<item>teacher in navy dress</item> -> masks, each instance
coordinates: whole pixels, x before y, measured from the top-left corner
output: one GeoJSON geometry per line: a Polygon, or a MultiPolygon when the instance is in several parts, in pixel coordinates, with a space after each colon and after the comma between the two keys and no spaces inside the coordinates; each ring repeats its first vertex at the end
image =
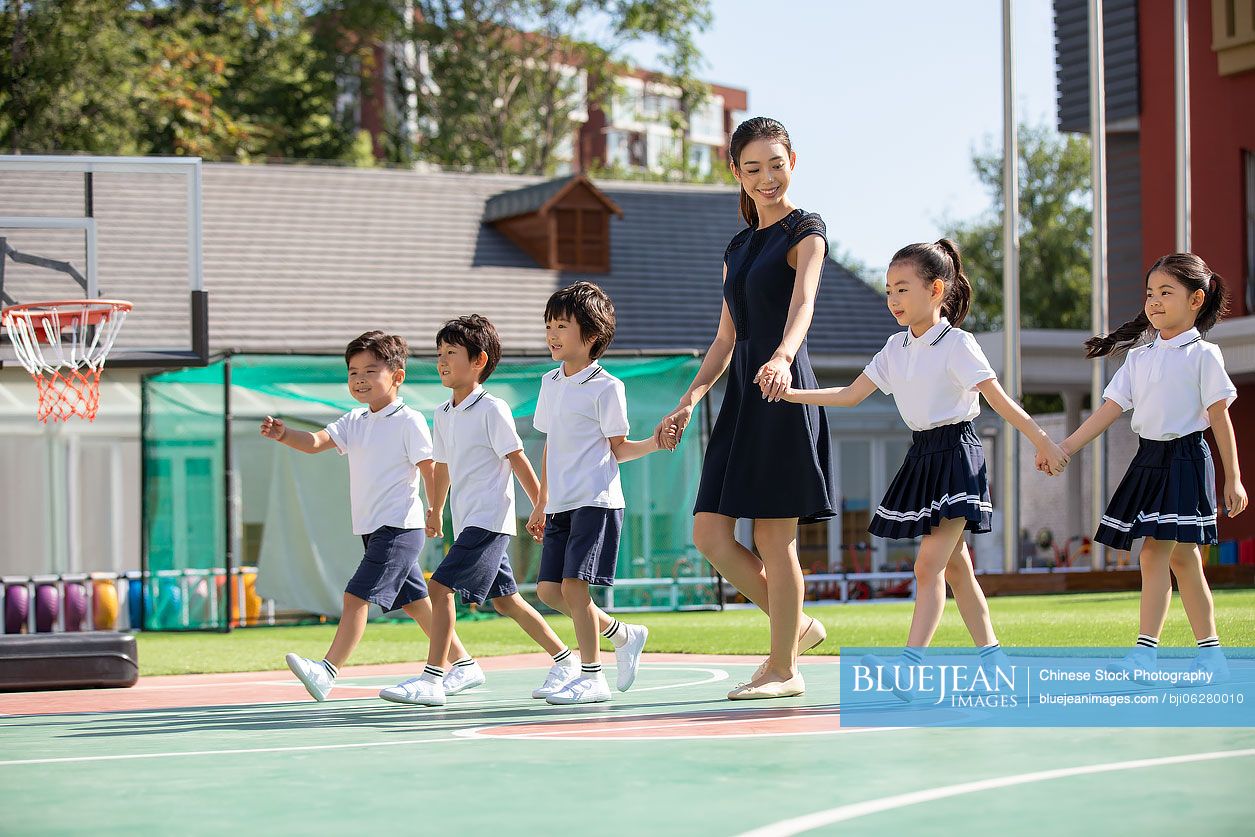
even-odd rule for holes
{"type": "Polygon", "coordinates": [[[718,331],[695,378],[675,410],[657,425],[663,443],[671,426],[677,443],[698,404],[725,371],[730,370],[724,395],[707,449],[695,507],[694,544],[727,580],[770,616],[771,654],[751,679],[730,692],[729,699],[776,698],[801,694],[805,687],[796,665],[797,656],[825,639],[823,624],[802,614],[803,582],[797,552],[798,525],[832,518],[837,506],[826,416],[820,407],[779,402],[786,387],[818,388],[805,345],[827,249],[823,219],[793,206],[787,195],[796,158],[786,129],[776,120],[760,117],[741,122],[730,140],[729,165],[740,186],[740,210],[747,226],[733,237],[724,254],[723,305],[718,331]],[[735,540],[735,525],[738,518],[752,519],[756,554],[735,540]]]}

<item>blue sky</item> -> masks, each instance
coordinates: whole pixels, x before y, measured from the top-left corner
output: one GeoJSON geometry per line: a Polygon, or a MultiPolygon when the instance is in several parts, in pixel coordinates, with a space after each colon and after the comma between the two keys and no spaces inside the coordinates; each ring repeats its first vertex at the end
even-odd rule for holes
{"type": "MultiPolygon", "coordinates": [[[[945,218],[966,219],[988,210],[991,199],[976,180],[970,161],[972,150],[991,142],[1000,148],[1002,135],[1001,0],[795,0],[781,3],[745,0],[712,0],[714,23],[698,40],[708,65],[701,74],[707,80],[749,90],[749,114],[776,117],[789,129],[799,158],[790,195],[796,205],[823,214],[833,243],[871,266],[884,266],[897,248],[911,242],[938,238],[945,218]]],[[[1050,0],[1014,0],[1019,121],[1055,124],[1052,10],[1050,0]]]]}

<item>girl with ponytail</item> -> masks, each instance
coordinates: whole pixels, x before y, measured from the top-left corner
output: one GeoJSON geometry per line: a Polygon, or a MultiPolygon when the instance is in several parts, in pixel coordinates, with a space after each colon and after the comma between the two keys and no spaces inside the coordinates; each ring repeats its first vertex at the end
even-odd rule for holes
{"type": "MultiPolygon", "coordinates": [[[[1034,443],[1040,460],[1054,473],[1064,468],[1068,457],[1018,404],[1007,397],[974,336],[958,328],[970,309],[971,285],[963,272],[961,255],[952,240],[907,245],[894,255],[887,272],[887,305],[904,331],[893,335],[851,386],[807,391],[786,389],[784,399],[791,402],[831,406],[856,406],[877,389],[892,395],[904,421],[914,431],[912,445],[868,526],[871,534],[890,539],[921,538],[914,569],[917,583],[916,601],[906,647],[900,659],[888,662],[870,656],[864,661],[881,673],[898,665],[918,665],[937,628],[944,608],[946,582],[951,586],[957,605],[985,666],[1008,665],[993,631],[985,597],[976,579],[964,532],[989,533],[992,513],[983,448],[971,422],[979,415],[979,395],[983,394],[990,406],[1034,443]]],[[[884,673],[886,684],[903,700],[910,700],[913,692],[898,687],[899,679],[884,673]]]]}
{"type": "Polygon", "coordinates": [[[1140,632],[1132,652],[1112,668],[1140,679],[1157,668],[1156,648],[1171,600],[1171,575],[1176,577],[1182,601],[1200,649],[1193,670],[1211,673],[1213,683],[1228,676],[1228,666],[1219,648],[1212,597],[1203,573],[1200,545],[1218,543],[1215,473],[1212,455],[1202,433],[1211,426],[1226,473],[1223,508],[1232,518],[1247,508],[1247,496],[1240,477],[1235,437],[1228,409],[1237,391],[1227,375],[1219,347],[1202,338],[1227,311],[1227,296],[1222,279],[1193,253],[1175,253],[1159,258],[1146,273],[1144,311],[1108,335],[1097,336],[1084,343],[1090,358],[1127,351],[1127,358],[1104,392],[1104,402],[1061,446],[1070,456],[1110,427],[1124,411],[1132,409],[1131,428],[1140,438],[1138,451],[1108,505],[1094,539],[1116,549],[1129,550],[1136,539],[1145,537],[1139,557],[1142,580],[1140,632]],[[1130,349],[1145,336],[1151,342],[1130,349]]]}

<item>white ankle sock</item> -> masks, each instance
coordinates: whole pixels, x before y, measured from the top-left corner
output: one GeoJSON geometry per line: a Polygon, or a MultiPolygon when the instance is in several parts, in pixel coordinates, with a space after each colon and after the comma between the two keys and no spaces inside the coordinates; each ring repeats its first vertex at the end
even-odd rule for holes
{"type": "Polygon", "coordinates": [[[626,625],[615,618],[609,627],[602,632],[602,636],[610,640],[612,644],[615,648],[621,647],[628,640],[626,625]]]}

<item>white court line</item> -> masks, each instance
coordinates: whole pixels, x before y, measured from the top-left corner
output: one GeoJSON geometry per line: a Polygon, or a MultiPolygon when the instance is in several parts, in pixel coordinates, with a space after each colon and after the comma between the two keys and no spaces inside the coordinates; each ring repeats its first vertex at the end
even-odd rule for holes
{"type": "MultiPolygon", "coordinates": [[[[456,729],[451,737],[443,739],[421,739],[402,741],[375,742],[259,748],[138,754],[10,760],[0,761],[0,767],[43,764],[95,762],[206,755],[227,755],[276,752],[293,752],[393,746],[468,740],[466,736],[458,736],[456,729]]],[[[650,687],[654,689],[678,688],[712,682],[711,678],[683,682],[666,686],[650,687]]],[[[713,679],[726,679],[729,673],[717,669],[693,668],[689,670],[722,675],[713,679]]],[[[634,717],[630,715],[601,713],[603,717],[634,717]]],[[[522,698],[499,702],[504,703],[522,703],[522,698]]],[[[648,718],[650,714],[642,713],[635,717],[648,718]]],[[[537,708],[548,705],[541,701],[537,708]]],[[[527,721],[519,723],[536,723],[536,721],[527,721]]],[[[580,716],[592,718],[596,715],[580,716]]],[[[490,740],[486,736],[479,740],[490,740]]],[[[460,704],[467,707],[471,704],[460,704]]]]}
{"type": "Polygon", "coordinates": [[[1214,760],[1255,756],[1255,748],[1249,749],[1206,752],[1158,758],[1143,759],[1058,769],[1000,777],[919,791],[846,805],[782,821],[741,833],[738,837],[788,837],[825,826],[887,811],[961,795],[1062,778],[1214,760]]]}
{"type": "Polygon", "coordinates": [[[386,747],[441,743],[459,740],[454,738],[429,738],[397,741],[350,743],[338,744],[216,750],[94,756],[14,760],[0,761],[0,767],[28,765],[116,761],[192,756],[253,754],[260,753],[316,751],[341,749],[386,747]]]}

